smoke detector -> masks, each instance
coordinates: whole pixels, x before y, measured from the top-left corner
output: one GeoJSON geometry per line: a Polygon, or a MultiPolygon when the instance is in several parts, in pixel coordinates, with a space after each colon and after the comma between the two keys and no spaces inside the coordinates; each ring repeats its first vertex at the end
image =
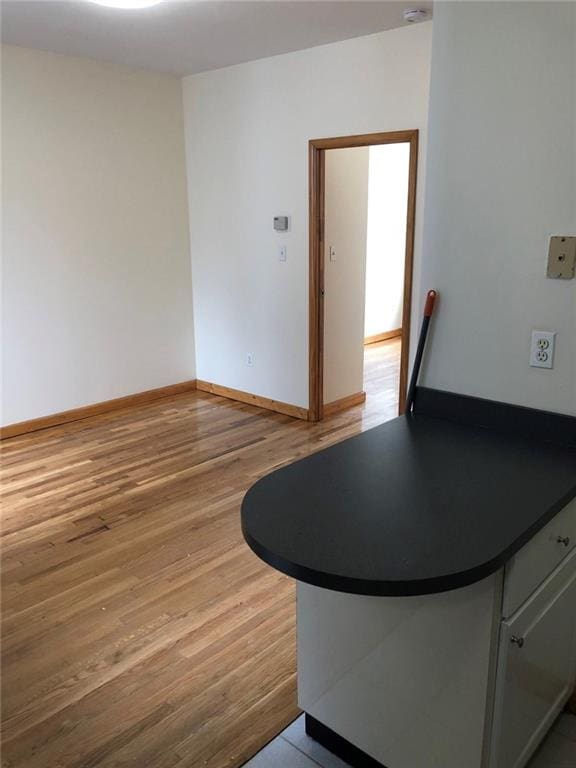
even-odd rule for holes
{"type": "Polygon", "coordinates": [[[425,20],[428,14],[426,10],[418,9],[405,9],[403,13],[404,22],[411,23],[417,22],[425,20]]]}

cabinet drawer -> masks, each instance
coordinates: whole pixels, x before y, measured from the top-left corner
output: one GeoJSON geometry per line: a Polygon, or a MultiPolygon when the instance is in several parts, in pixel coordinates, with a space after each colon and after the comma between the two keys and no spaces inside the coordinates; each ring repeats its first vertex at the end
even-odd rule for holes
{"type": "Polygon", "coordinates": [[[518,609],[521,605],[573,549],[576,544],[576,498],[562,510],[530,541],[511,560],[506,567],[505,576],[503,610],[503,617],[508,617],[518,609]]]}

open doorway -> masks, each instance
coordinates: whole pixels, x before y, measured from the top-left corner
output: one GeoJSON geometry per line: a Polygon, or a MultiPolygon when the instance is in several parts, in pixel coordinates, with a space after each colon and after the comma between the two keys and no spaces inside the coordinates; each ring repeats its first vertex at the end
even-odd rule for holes
{"type": "Polygon", "coordinates": [[[310,141],[310,419],[314,420],[369,398],[380,398],[390,411],[403,413],[407,388],[418,138],[417,130],[310,141]]]}

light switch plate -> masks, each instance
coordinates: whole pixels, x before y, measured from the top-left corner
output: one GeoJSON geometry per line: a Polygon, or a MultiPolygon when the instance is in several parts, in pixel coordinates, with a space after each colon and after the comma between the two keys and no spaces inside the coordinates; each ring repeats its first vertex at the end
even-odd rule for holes
{"type": "Polygon", "coordinates": [[[576,236],[552,236],[550,240],[547,275],[548,278],[561,279],[571,279],[575,277],[576,271],[576,236]]]}

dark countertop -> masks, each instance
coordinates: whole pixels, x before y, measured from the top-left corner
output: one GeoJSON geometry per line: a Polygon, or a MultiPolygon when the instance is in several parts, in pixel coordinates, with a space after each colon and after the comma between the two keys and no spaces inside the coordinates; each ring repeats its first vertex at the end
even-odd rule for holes
{"type": "Polygon", "coordinates": [[[479,580],[498,570],[541,528],[576,495],[576,448],[519,436],[476,425],[457,423],[418,412],[392,420],[265,476],[248,491],[242,505],[242,529],[247,543],[262,560],[292,577],[322,587],[358,594],[399,596],[434,593],[462,587],[479,580]]]}

